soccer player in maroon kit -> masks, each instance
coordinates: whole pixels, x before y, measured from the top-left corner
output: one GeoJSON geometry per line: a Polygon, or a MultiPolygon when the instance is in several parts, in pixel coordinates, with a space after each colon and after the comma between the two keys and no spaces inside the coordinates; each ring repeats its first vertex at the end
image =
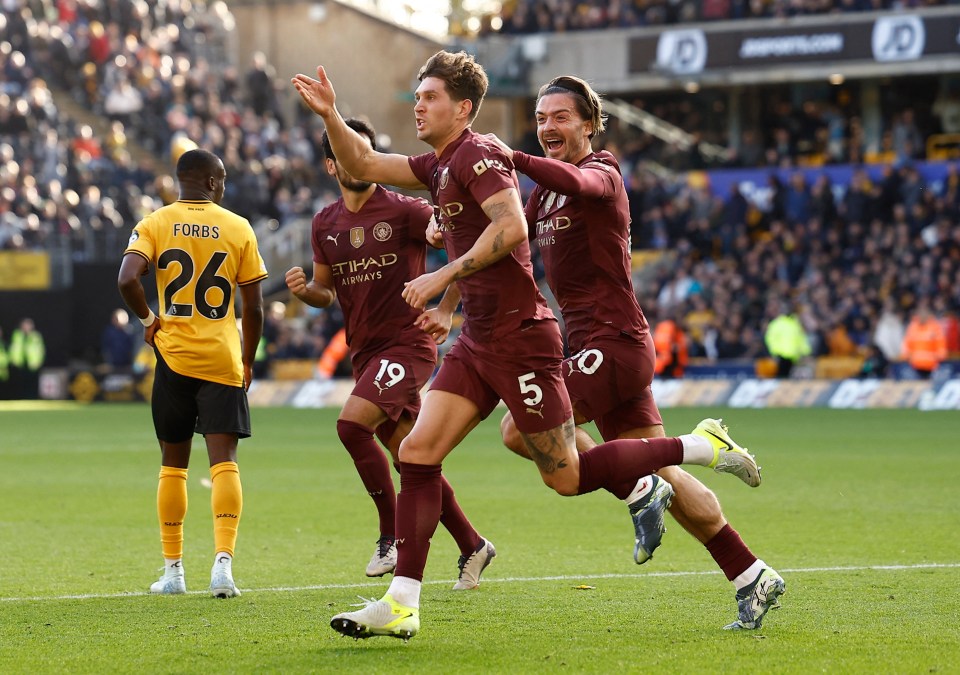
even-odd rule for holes
{"type": "Polygon", "coordinates": [[[335,91],[321,66],[315,79],[298,73],[292,82],[304,101],[324,119],[330,142],[341,164],[353,177],[415,189],[429,188],[439,212],[449,264],[409,282],[402,294],[408,304],[419,309],[454,283],[462,299],[465,321],[459,338],[444,359],[413,429],[401,444],[397,526],[398,564],[386,595],[360,610],[336,615],[330,625],[340,633],[358,638],[385,635],[407,639],[418,633],[420,589],[430,541],[441,516],[441,461],[503,399],[545,483],[562,495],[581,495],[602,488],[618,492],[625,485],[631,490],[662,466],[689,462],[719,468],[755,485],[760,479],[755,460],[731,441],[697,436],[610,441],[577,455],[571,405],[561,375],[563,353],[560,330],[533,279],[527,231],[512,163],[497,145],[469,129],[488,87],[486,74],[470,55],[443,51],[433,55],[419,71],[414,110],[418,138],[432,146],[433,152],[411,157],[376,152],[344,123],[335,106],[335,91]]]}
{"type": "MultiPolygon", "coordinates": [[[[603,440],[665,437],[662,421],[651,391],[655,353],[648,325],[633,290],[630,266],[630,218],[626,191],[617,160],[607,151],[593,152],[590,139],[605,128],[601,100],[588,83],[577,77],[564,76],[553,79],[539,90],[535,111],[538,137],[547,158],[534,157],[499,144],[513,165],[538,183],[524,207],[530,234],[540,247],[547,279],[563,314],[571,357],[565,360],[564,376],[577,424],[595,421],[603,440]]],[[[766,611],[786,589],[781,577],[753,554],[724,517],[717,497],[701,482],[677,466],[667,466],[658,472],[676,491],[669,509],[677,521],[705,546],[737,591],[738,619],[726,629],[759,628],[766,611]]],[[[528,455],[509,411],[501,424],[506,445],[519,454],[528,455]]],[[[705,433],[722,433],[720,420],[706,419],[698,425],[705,433]]],[[[638,538],[635,559],[638,564],[645,562],[651,553],[638,538]]],[[[593,446],[593,440],[581,430],[577,442],[582,450],[593,446]]],[[[655,476],[654,492],[663,488],[655,476]]]]}
{"type": "MultiPolygon", "coordinates": [[[[409,432],[420,409],[420,391],[432,374],[438,357],[435,340],[416,325],[421,315],[401,298],[404,283],[426,272],[426,232],[433,219],[434,209],[426,200],[411,198],[349,175],[338,163],[325,132],[321,138],[326,172],[337,180],[342,197],[315,215],[312,225],[313,273],[309,283],[302,267],[295,267],[286,272],[286,283],[293,294],[308,305],[321,308],[330,306],[338,296],[346,322],[347,341],[351,349],[355,386],[337,421],[337,433],[353,460],[363,483],[379,513],[380,538],[365,573],[376,578],[395,570],[397,555],[395,540],[396,498],[389,462],[374,440],[374,432],[397,463],[400,443],[409,432]]],[[[460,576],[453,589],[464,590],[477,587],[481,572],[495,555],[494,546],[479,535],[463,513],[448,482],[442,477],[442,521],[460,547],[460,576]]],[[[376,149],[376,131],[362,120],[350,118],[345,124],[360,134],[376,149]]]]}

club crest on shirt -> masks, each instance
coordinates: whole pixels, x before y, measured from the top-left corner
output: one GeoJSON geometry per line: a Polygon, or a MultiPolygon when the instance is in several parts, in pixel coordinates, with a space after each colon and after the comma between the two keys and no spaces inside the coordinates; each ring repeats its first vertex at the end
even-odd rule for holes
{"type": "Polygon", "coordinates": [[[440,179],[439,183],[440,189],[445,189],[448,183],[449,179],[449,167],[444,167],[441,172],[440,179]]]}
{"type": "Polygon", "coordinates": [[[354,248],[358,248],[362,246],[364,242],[364,228],[359,226],[351,228],[350,233],[350,241],[354,248]]]}
{"type": "Polygon", "coordinates": [[[546,193],[542,199],[542,212],[544,213],[548,212],[551,208],[556,198],[556,193],[551,191],[546,193]]]}
{"type": "Polygon", "coordinates": [[[392,236],[392,227],[386,222],[378,222],[373,228],[372,232],[375,239],[381,242],[387,241],[392,236]]]}

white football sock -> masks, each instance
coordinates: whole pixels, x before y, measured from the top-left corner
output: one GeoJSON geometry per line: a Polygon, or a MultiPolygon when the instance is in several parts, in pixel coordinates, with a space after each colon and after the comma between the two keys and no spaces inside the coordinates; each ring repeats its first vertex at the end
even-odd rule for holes
{"type": "Polygon", "coordinates": [[[679,437],[683,445],[683,463],[708,466],[713,462],[715,451],[709,440],[698,435],[690,434],[686,434],[679,437]]]}
{"type": "Polygon", "coordinates": [[[422,582],[408,577],[400,576],[395,576],[392,580],[387,592],[398,603],[405,606],[415,608],[419,608],[419,601],[422,582]]]}
{"type": "Polygon", "coordinates": [[[762,571],[767,566],[762,560],[758,559],[744,571],[732,580],[732,582],[738,591],[754,582],[762,571]]]}

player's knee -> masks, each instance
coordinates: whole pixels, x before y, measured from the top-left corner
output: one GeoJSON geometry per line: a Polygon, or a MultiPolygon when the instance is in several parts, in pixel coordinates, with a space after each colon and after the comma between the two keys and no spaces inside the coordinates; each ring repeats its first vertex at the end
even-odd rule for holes
{"type": "Polygon", "coordinates": [[[579,492],[579,481],[577,477],[569,475],[566,472],[562,474],[553,473],[549,474],[541,474],[543,480],[546,485],[553,490],[560,496],[576,496],[579,492]]]}
{"type": "Polygon", "coordinates": [[[372,438],[372,431],[368,428],[358,423],[342,419],[338,419],[336,425],[338,435],[344,446],[349,448],[356,443],[364,441],[372,438]]]}
{"type": "Polygon", "coordinates": [[[415,436],[411,435],[405,438],[401,443],[399,447],[398,458],[399,462],[422,464],[432,464],[431,458],[431,454],[429,446],[419,442],[415,436]]]}

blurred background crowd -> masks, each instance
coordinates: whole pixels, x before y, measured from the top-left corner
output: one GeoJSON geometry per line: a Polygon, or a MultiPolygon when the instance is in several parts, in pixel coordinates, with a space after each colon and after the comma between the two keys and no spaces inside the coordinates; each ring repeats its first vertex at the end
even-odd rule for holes
{"type": "MultiPolygon", "coordinates": [[[[886,374],[889,362],[901,360],[908,325],[915,316],[930,318],[941,328],[947,354],[960,355],[960,176],[954,166],[943,180],[928,184],[920,170],[930,135],[953,131],[957,105],[920,105],[908,100],[888,109],[880,145],[867,146],[858,117],[843,96],[800,104],[775,95],[765,99],[761,125],[741,132],[733,144],[708,98],[701,106],[682,96],[634,96],[631,102],[697,137],[734,148],[718,161],[664,142],[616,120],[594,143],[619,157],[630,196],[636,292],[652,325],[668,322],[682,331],[684,358],[715,360],[777,357],[765,335],[777,316],[794,316],[803,330],[809,355],[858,356],[873,374],[886,374]],[[737,190],[715,195],[704,168],[758,167],[769,171],[762,201],[737,190]],[[844,184],[803,168],[883,162],[880,176],[858,168],[844,184]]],[[[224,53],[233,18],[222,0],[0,0],[0,250],[59,249],[75,260],[117,259],[135,222],[177,195],[167,159],[179,149],[197,144],[222,156],[229,177],[223,205],[274,231],[314,213],[339,195],[321,167],[320,120],[289,103],[288,81],[258,52],[244,68],[230,65],[224,53]]],[[[717,20],[850,12],[948,3],[880,0],[781,0],[629,1],[514,0],[505,2],[495,30],[521,34],[717,20]]],[[[274,297],[266,334],[271,358],[319,358],[343,324],[337,311],[297,314],[274,297]]],[[[513,138],[515,147],[540,155],[533,127],[513,138]]]]}
{"type": "Polygon", "coordinates": [[[949,4],[940,0],[661,0],[516,0],[504,3],[504,13],[497,32],[519,34],[655,26],[683,23],[758,18],[779,18],[833,14],[949,4]]]}

